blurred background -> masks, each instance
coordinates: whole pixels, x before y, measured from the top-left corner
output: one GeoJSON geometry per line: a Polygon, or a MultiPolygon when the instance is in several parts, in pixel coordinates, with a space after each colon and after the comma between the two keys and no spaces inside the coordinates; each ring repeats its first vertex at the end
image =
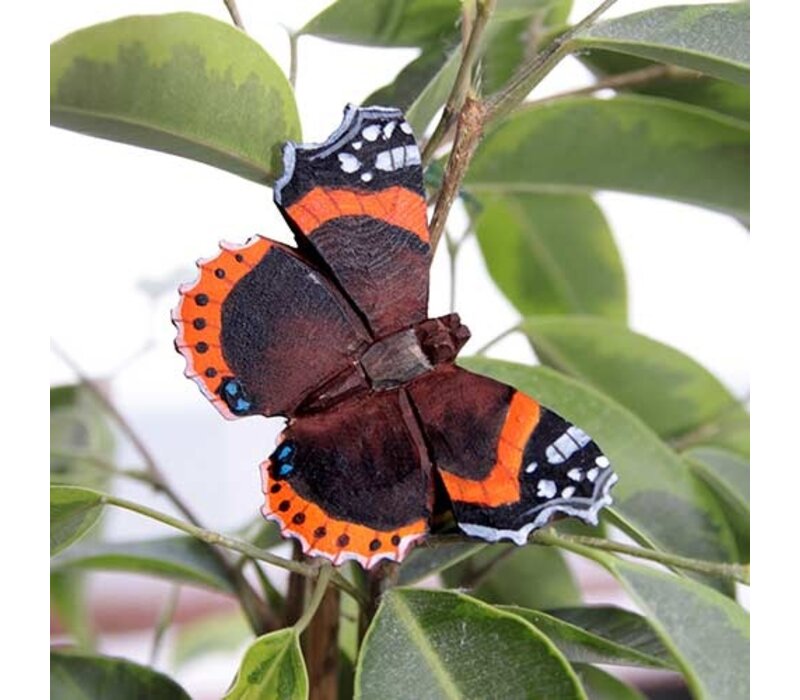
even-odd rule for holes
{"type": "MultiPolygon", "coordinates": [[[[51,385],[74,384],[77,375],[64,356],[101,385],[144,441],[174,487],[209,527],[229,533],[254,520],[262,499],[257,465],[272,451],[282,420],[255,418],[226,423],[183,375],[184,360],[173,350],[174,330],[168,314],[177,301],[177,284],[195,278],[194,260],[214,254],[220,239],[238,243],[257,233],[289,243],[292,238],[265,188],[222,171],[167,155],[53,129],[49,133],[49,207],[56,211],[64,229],[50,232],[50,333],[60,352],[52,352],[51,385]]],[[[686,352],[716,375],[739,398],[749,395],[749,246],[747,231],[730,217],[675,202],[601,192],[597,199],[609,221],[627,272],[631,328],[686,352]]],[[[415,49],[376,49],[338,44],[306,36],[300,38],[296,96],[306,141],[321,141],[339,124],[345,103],[357,103],[389,81],[418,53],[415,49]]],[[[155,663],[171,672],[195,698],[218,697],[234,673],[244,641],[244,622],[228,615],[234,605],[220,595],[186,586],[179,591],[175,629],[169,632],[155,663]],[[231,637],[230,651],[202,657],[192,647],[192,625],[209,616],[217,620],[216,638],[231,637]]],[[[171,592],[171,585],[151,578],[110,573],[88,575],[88,616],[103,652],[147,662],[151,652],[152,628],[171,592]]],[[[468,354],[518,321],[518,314],[490,281],[474,237],[460,251],[456,284],[456,308],[474,336],[462,354],[468,354]]],[[[230,21],[222,0],[118,0],[76,0],[70,3],[51,3],[45,18],[51,40],[88,25],[126,15],[188,10],[230,21]]],[[[320,0],[276,2],[238,0],[247,29],[288,73],[289,45],[285,28],[296,29],[330,3],[320,0]]],[[[122,539],[171,534],[156,522],[111,509],[101,523],[104,539],[122,539]]],[[[570,558],[588,601],[628,605],[613,581],[599,570],[570,558]]],[[[567,58],[536,91],[541,96],[589,84],[589,72],[575,60],[567,58]]],[[[445,247],[440,247],[431,272],[431,317],[448,312],[450,279],[445,247]]],[[[117,479],[112,486],[116,494],[174,513],[172,506],[144,484],[117,479]]],[[[529,344],[521,337],[511,337],[495,345],[489,355],[521,362],[536,361],[529,344]]],[[[109,442],[116,464],[135,467],[141,460],[125,439],[109,442]]],[[[626,671],[656,697],[658,683],[673,683],[666,672],[626,671]]],[[[622,0],[607,15],[611,17],[662,4],[645,0],[622,0]]],[[[597,4],[592,0],[575,0],[572,19],[582,17],[597,4]]],[[[461,211],[451,215],[452,229],[463,230],[461,211]]],[[[58,641],[64,628],[54,617],[51,631],[58,641]]]]}

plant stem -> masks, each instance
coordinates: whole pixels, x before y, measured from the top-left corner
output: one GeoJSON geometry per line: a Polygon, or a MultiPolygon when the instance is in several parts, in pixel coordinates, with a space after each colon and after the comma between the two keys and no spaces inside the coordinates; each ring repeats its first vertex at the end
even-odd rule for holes
{"type": "Polygon", "coordinates": [[[535,105],[539,105],[570,97],[593,94],[604,89],[616,89],[635,87],[647,84],[663,78],[682,79],[696,79],[702,76],[698,72],[667,65],[653,65],[641,69],[618,74],[605,77],[590,85],[558,93],[536,100],[525,103],[526,108],[535,105]]]}
{"type": "Polygon", "coordinates": [[[575,546],[584,547],[624,554],[638,558],[656,562],[667,566],[723,578],[730,578],[747,585],[750,583],[749,566],[699,560],[643,548],[627,545],[604,539],[586,536],[557,534],[551,530],[538,530],[531,534],[529,541],[541,544],[556,546],[575,551],[575,546]]]}
{"type": "Polygon", "coordinates": [[[303,614],[293,626],[301,634],[308,626],[317,610],[323,598],[329,583],[334,573],[333,567],[329,563],[324,563],[318,569],[318,575],[314,591],[308,605],[303,614]]]}
{"type": "Polygon", "coordinates": [[[293,31],[287,29],[288,33],[290,50],[290,58],[289,81],[293,89],[296,88],[297,76],[298,54],[298,48],[297,44],[298,40],[298,35],[293,31]]]}
{"type": "Polygon", "coordinates": [[[244,31],[245,31],[245,27],[240,14],[235,0],[223,0],[226,7],[235,26],[244,31]]]}
{"type": "Polygon", "coordinates": [[[526,98],[531,91],[571,50],[570,41],[588,27],[618,0],[605,0],[598,7],[576,24],[554,40],[527,63],[523,65],[500,92],[487,100],[487,122],[498,120],[509,113],[526,98]]]}
{"type": "Polygon", "coordinates": [[[469,37],[464,45],[462,58],[452,89],[445,104],[442,115],[432,135],[423,149],[422,158],[423,165],[427,165],[446,134],[452,126],[458,112],[461,108],[468,93],[472,80],[472,71],[478,56],[478,52],[483,32],[494,9],[496,0],[476,0],[475,9],[475,17],[469,33],[469,37]]]}
{"type": "Polygon", "coordinates": [[[445,239],[448,253],[450,278],[449,281],[449,309],[451,314],[455,311],[456,299],[457,259],[460,248],[460,242],[455,241],[449,232],[445,229],[445,239]]]}
{"type": "Polygon", "coordinates": [[[493,346],[513,333],[520,330],[519,324],[507,329],[498,335],[491,339],[478,349],[475,353],[476,356],[482,356],[493,346]]]}
{"type": "Polygon", "coordinates": [[[176,584],[170,590],[161,612],[157,621],[150,653],[150,665],[153,666],[157,660],[157,657],[165,634],[171,624],[176,612],[181,590],[181,586],[176,584]]]}
{"type": "MultiPolygon", "coordinates": [[[[102,499],[103,503],[132,511],[163,523],[169,526],[182,531],[208,544],[221,546],[275,566],[294,572],[306,577],[316,577],[319,566],[307,564],[286,559],[254,546],[245,541],[206,529],[202,528],[146,506],[111,495],[103,494],[102,499]]],[[[332,583],[352,596],[363,605],[364,599],[360,592],[348,581],[337,572],[332,576],[332,583]]]]}

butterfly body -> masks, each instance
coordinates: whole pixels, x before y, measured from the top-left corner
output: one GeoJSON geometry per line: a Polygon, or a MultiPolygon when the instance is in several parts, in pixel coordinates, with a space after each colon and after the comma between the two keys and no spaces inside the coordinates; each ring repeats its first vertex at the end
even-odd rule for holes
{"type": "Polygon", "coordinates": [[[410,127],[397,109],[348,107],[342,125],[323,144],[285,146],[283,176],[275,185],[275,200],[295,235],[297,249],[258,237],[241,246],[223,245],[218,257],[200,262],[200,279],[181,288],[181,300],[172,317],[178,329],[177,347],[187,360],[187,373],[224,416],[281,415],[289,419],[275,451],[261,466],[265,516],[278,522],[284,535],[299,539],[306,553],[326,557],[338,564],[352,558],[369,568],[384,559],[401,560],[415,542],[425,538],[442,493],[463,532],[490,541],[509,539],[522,545],[531,531],[560,513],[596,522],[599,509],[611,502],[610,489],[616,478],[600,448],[578,428],[515,389],[456,367],[454,361],[470,334],[456,313],[430,320],[427,313],[428,279],[431,256],[419,152],[410,127]]]}

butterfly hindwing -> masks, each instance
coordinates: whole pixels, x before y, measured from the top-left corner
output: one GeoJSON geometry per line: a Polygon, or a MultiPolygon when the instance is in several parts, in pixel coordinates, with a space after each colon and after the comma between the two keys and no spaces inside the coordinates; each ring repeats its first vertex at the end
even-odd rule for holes
{"type": "Polygon", "coordinates": [[[255,413],[264,415],[291,414],[311,390],[353,363],[354,356],[369,343],[369,334],[347,302],[322,274],[300,256],[296,250],[262,237],[256,237],[243,246],[222,244],[219,256],[198,262],[199,279],[180,288],[180,302],[173,312],[173,321],[179,330],[175,345],[187,361],[186,372],[225,417],[232,418],[255,413]]]}
{"type": "Polygon", "coordinates": [[[284,150],[284,174],[275,187],[275,201],[295,232],[300,248],[319,259],[362,315],[374,334],[379,337],[427,318],[428,277],[431,257],[420,153],[411,129],[399,110],[379,107],[361,108],[348,106],[341,126],[323,144],[305,145],[287,144],[284,150]]]}
{"type": "Polygon", "coordinates": [[[610,488],[618,480],[597,444],[584,432],[528,396],[506,385],[452,366],[443,366],[411,383],[409,392],[421,421],[432,459],[452,503],[454,516],[461,529],[469,535],[492,541],[507,539],[523,544],[532,530],[544,526],[558,513],[577,517],[591,524],[596,524],[600,508],[611,503],[610,488]]]}
{"type": "Polygon", "coordinates": [[[282,534],[296,538],[307,554],[327,557],[337,564],[353,558],[369,569],[383,559],[401,561],[412,543],[427,534],[432,498],[432,485],[426,452],[414,430],[413,415],[402,390],[349,398],[336,406],[335,410],[300,416],[290,422],[273,454],[262,465],[262,483],[266,500],[262,513],[280,525],[282,534]]]}

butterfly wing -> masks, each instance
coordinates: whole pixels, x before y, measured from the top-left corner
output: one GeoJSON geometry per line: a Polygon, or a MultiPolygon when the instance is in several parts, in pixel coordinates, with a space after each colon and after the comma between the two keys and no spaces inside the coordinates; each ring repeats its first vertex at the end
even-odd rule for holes
{"type": "Polygon", "coordinates": [[[217,257],[197,262],[200,272],[198,280],[180,287],[180,300],[173,312],[173,322],[178,329],[176,347],[186,359],[186,375],[194,380],[206,396],[227,419],[250,414],[291,415],[310,391],[353,364],[354,358],[369,343],[369,334],[348,303],[322,273],[302,258],[298,251],[262,237],[256,237],[243,246],[223,244],[217,257]]]}
{"type": "Polygon", "coordinates": [[[432,480],[427,455],[407,398],[401,390],[349,398],[331,410],[298,417],[290,422],[273,454],[261,466],[265,503],[262,509],[264,516],[277,522],[283,535],[295,537],[308,555],[328,557],[337,565],[353,558],[369,569],[383,559],[401,561],[413,542],[426,535],[432,502],[432,480]]]}
{"type": "Polygon", "coordinates": [[[409,393],[421,422],[432,459],[452,503],[455,518],[464,533],[490,541],[505,539],[524,545],[531,531],[545,525],[559,512],[596,525],[599,509],[611,503],[610,489],[617,479],[602,451],[583,431],[521,392],[501,383],[446,364],[412,382],[409,393]]]}
{"type": "Polygon", "coordinates": [[[427,318],[428,279],[431,257],[420,153],[410,127],[399,110],[379,107],[359,108],[347,106],[342,124],[324,143],[311,145],[287,144],[284,149],[284,174],[276,184],[274,192],[275,200],[294,232],[300,247],[313,259],[319,259],[364,318],[377,338],[427,318]]]}

